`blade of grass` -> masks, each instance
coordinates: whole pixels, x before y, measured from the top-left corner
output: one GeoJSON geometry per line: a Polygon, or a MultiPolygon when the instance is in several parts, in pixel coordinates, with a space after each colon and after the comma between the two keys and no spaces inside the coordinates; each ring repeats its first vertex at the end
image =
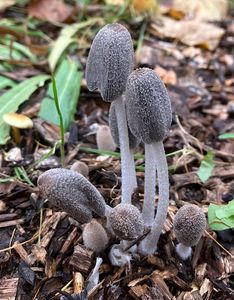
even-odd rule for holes
{"type": "Polygon", "coordinates": [[[64,131],[63,118],[59,105],[56,83],[54,75],[52,73],[52,82],[54,97],[55,104],[57,112],[59,116],[60,126],[60,131],[61,143],[60,147],[61,159],[61,164],[64,168],[65,163],[64,146],[64,131]]]}

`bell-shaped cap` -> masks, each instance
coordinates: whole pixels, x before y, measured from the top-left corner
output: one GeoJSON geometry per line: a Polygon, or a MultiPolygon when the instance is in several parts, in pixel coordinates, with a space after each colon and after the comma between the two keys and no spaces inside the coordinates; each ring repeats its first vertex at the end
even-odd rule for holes
{"type": "Polygon", "coordinates": [[[174,232],[178,241],[184,245],[188,247],[190,247],[197,244],[201,237],[206,227],[206,218],[201,208],[196,205],[192,204],[187,204],[185,205],[179,209],[174,218],[173,227],[174,225],[174,232]]]}
{"type": "Polygon", "coordinates": [[[164,139],[170,128],[172,119],[171,104],[167,91],[163,83],[157,74],[152,70],[148,68],[141,68],[132,72],[128,79],[126,89],[126,108],[128,124],[133,134],[147,144],[161,141],[164,139]]]}
{"type": "MultiPolygon", "coordinates": [[[[110,106],[109,115],[109,124],[112,136],[114,140],[116,145],[120,148],[119,137],[118,125],[117,120],[115,109],[115,102],[112,102],[110,106]]],[[[138,138],[134,136],[128,126],[128,130],[129,144],[130,149],[133,149],[137,147],[137,146],[140,142],[138,138]]]]}
{"type": "Polygon", "coordinates": [[[98,253],[105,249],[108,243],[108,237],[106,232],[103,226],[94,219],[90,222],[91,223],[86,224],[82,234],[83,236],[83,241],[86,248],[98,253]]]}
{"type": "Polygon", "coordinates": [[[38,187],[43,197],[48,199],[51,203],[57,206],[65,211],[70,214],[73,218],[82,223],[90,222],[92,218],[92,211],[101,216],[105,216],[105,202],[103,198],[97,189],[83,176],[77,172],[61,168],[55,168],[47,171],[40,175],[38,179],[38,187]]]}
{"type": "Polygon", "coordinates": [[[92,91],[98,88],[104,101],[112,101],[119,97],[124,92],[126,85],[128,75],[132,72],[134,63],[134,55],[133,46],[130,34],[125,27],[117,23],[113,23],[105,26],[99,31],[95,37],[91,46],[86,65],[85,75],[88,88],[92,91]]]}
{"type": "Polygon", "coordinates": [[[144,228],[144,224],[143,219],[139,210],[134,206],[130,204],[120,204],[113,208],[111,213],[109,217],[109,222],[115,234],[119,239],[126,240],[133,240],[143,234],[144,228]]]}

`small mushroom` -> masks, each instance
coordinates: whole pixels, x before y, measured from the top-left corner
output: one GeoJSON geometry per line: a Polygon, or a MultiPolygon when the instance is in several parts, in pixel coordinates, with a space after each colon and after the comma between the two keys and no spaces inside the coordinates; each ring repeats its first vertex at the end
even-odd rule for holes
{"type": "Polygon", "coordinates": [[[105,125],[100,125],[98,128],[96,135],[96,140],[98,149],[101,150],[109,151],[113,151],[116,149],[116,145],[111,134],[109,126],[105,125]]]}
{"type": "Polygon", "coordinates": [[[89,223],[92,219],[92,212],[94,212],[98,215],[102,217],[108,211],[107,207],[103,198],[97,189],[83,176],[77,172],[61,168],[55,168],[47,171],[40,175],[38,179],[38,187],[43,197],[48,199],[51,203],[57,206],[65,211],[78,221],[82,223],[89,223]]]}
{"type": "Polygon", "coordinates": [[[119,138],[121,155],[122,194],[122,203],[131,203],[131,196],[137,185],[134,160],[130,152],[127,124],[123,94],[125,90],[127,79],[129,75],[132,71],[134,66],[134,54],[133,45],[130,34],[125,27],[117,23],[108,24],[99,31],[95,37],[91,46],[86,66],[85,76],[89,90],[99,89],[99,90],[104,101],[115,102],[116,117],[118,125],[119,138]]]}
{"type": "Polygon", "coordinates": [[[206,227],[206,218],[201,208],[196,205],[192,204],[186,204],[178,210],[174,218],[174,223],[173,221],[175,235],[179,243],[176,247],[176,251],[179,256],[184,260],[188,259],[191,255],[192,251],[191,247],[198,243],[206,227]]]}
{"type": "Polygon", "coordinates": [[[113,208],[109,216],[109,222],[110,226],[114,233],[121,241],[119,245],[117,244],[113,245],[110,251],[109,256],[112,265],[117,266],[122,266],[127,263],[129,264],[132,256],[129,252],[134,249],[131,248],[128,253],[125,251],[125,247],[128,247],[130,241],[135,239],[142,235],[144,230],[144,223],[140,211],[134,206],[130,204],[120,204],[113,208]]]}
{"type": "Polygon", "coordinates": [[[145,193],[143,209],[143,218],[146,226],[152,227],[150,234],[140,243],[140,252],[143,254],[151,254],[155,252],[158,240],[160,235],[166,218],[169,201],[169,190],[168,169],[163,144],[163,140],[169,131],[172,119],[171,106],[169,97],[166,88],[161,80],[154,71],[148,68],[142,68],[132,72],[128,78],[126,89],[126,106],[127,118],[130,129],[133,134],[145,143],[145,193]],[[159,199],[156,217],[154,217],[155,205],[154,199],[155,195],[156,169],[158,175],[159,199]]]}
{"type": "Polygon", "coordinates": [[[33,127],[33,123],[31,119],[25,115],[16,113],[10,113],[3,115],[3,120],[4,122],[12,127],[12,132],[15,139],[17,143],[20,141],[20,134],[19,129],[24,129],[31,128],[33,127]]]}
{"type": "Polygon", "coordinates": [[[83,241],[86,248],[98,253],[104,250],[106,247],[108,243],[108,237],[106,232],[102,225],[99,223],[94,219],[90,222],[91,223],[86,224],[83,231],[83,241]]]}
{"type": "Polygon", "coordinates": [[[89,174],[89,167],[84,162],[80,161],[75,161],[71,166],[70,170],[71,168],[71,170],[79,173],[85,177],[87,178],[89,174]]]}
{"type": "Polygon", "coordinates": [[[140,211],[134,206],[130,204],[120,204],[113,208],[111,213],[110,214],[109,219],[110,225],[114,232],[117,237],[122,240],[133,240],[140,236],[142,233],[143,235],[144,228],[144,224],[140,211]]]}

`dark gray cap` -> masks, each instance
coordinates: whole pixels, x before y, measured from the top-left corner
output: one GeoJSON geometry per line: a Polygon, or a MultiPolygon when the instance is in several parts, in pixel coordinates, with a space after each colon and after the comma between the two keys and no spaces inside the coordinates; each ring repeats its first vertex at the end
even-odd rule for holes
{"type": "Polygon", "coordinates": [[[178,241],[184,245],[188,247],[190,247],[197,244],[201,237],[206,227],[206,218],[201,208],[196,205],[191,204],[187,204],[185,205],[179,209],[174,218],[174,232],[178,241]]]}
{"type": "MultiPolygon", "coordinates": [[[[109,124],[112,136],[114,140],[116,145],[120,148],[119,137],[118,125],[116,116],[115,107],[115,102],[112,102],[110,107],[109,114],[109,124]]],[[[128,128],[128,132],[129,142],[130,149],[134,149],[140,142],[140,140],[134,136],[130,130],[129,126],[128,128]]]]}
{"type": "Polygon", "coordinates": [[[57,206],[65,211],[78,221],[82,223],[90,222],[92,218],[92,211],[101,216],[105,216],[105,202],[103,198],[97,189],[83,176],[77,172],[61,168],[55,168],[57,169],[52,169],[45,172],[39,176],[37,184],[40,191],[43,197],[48,199],[51,203],[57,206]]]}
{"type": "Polygon", "coordinates": [[[171,104],[167,91],[163,83],[157,74],[152,70],[148,68],[141,68],[132,72],[128,79],[126,89],[126,107],[128,124],[133,134],[145,143],[149,144],[153,142],[158,142],[164,139],[170,128],[172,119],[171,104]]]}
{"type": "Polygon", "coordinates": [[[119,97],[124,92],[128,75],[132,72],[134,63],[134,56],[133,46],[130,34],[125,27],[117,23],[105,25],[98,33],[93,40],[87,61],[85,75],[88,88],[92,91],[96,89],[100,90],[102,98],[106,101],[112,101],[119,97]]]}
{"type": "Polygon", "coordinates": [[[142,216],[139,210],[134,206],[130,204],[120,204],[113,208],[109,218],[109,220],[111,227],[118,238],[125,240],[131,240],[135,239],[141,235],[142,233],[143,235],[144,228],[144,224],[142,216]]]}

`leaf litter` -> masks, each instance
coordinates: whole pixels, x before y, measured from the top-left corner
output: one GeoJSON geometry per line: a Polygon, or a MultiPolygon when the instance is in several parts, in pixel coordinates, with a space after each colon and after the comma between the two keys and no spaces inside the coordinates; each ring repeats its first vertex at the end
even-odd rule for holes
{"type": "MultiPolygon", "coordinates": [[[[234,99],[233,64],[234,25],[232,10],[226,15],[226,1],[215,1],[216,5],[223,5],[223,10],[202,10],[205,1],[197,1],[197,7],[184,8],[176,1],[170,1],[169,10],[162,14],[165,4],[159,5],[161,16],[156,9],[151,10],[151,18],[131,10],[127,5],[121,13],[119,21],[129,28],[136,46],[141,38],[142,44],[137,55],[137,67],[148,66],[157,71],[168,88],[174,111],[174,118],[170,134],[164,143],[170,170],[170,204],[167,217],[156,254],[145,258],[136,257],[131,263],[131,267],[115,268],[111,266],[106,252],[101,254],[103,262],[100,268],[100,281],[87,296],[85,290],[89,276],[95,267],[96,255],[84,248],[81,236],[82,226],[63,212],[43,201],[37,193],[36,180],[43,171],[60,165],[60,133],[54,108],[49,104],[41,104],[43,99],[53,100],[49,78],[51,71],[61,72],[61,79],[57,78],[58,96],[64,104],[61,109],[65,116],[68,103],[72,104],[71,111],[65,118],[67,131],[65,135],[65,159],[67,167],[79,160],[89,167],[89,179],[99,190],[112,207],[120,202],[120,172],[119,151],[105,152],[97,149],[94,126],[107,125],[109,104],[102,101],[98,93],[89,93],[80,73],[76,91],[74,91],[75,80],[70,83],[65,94],[61,95],[68,72],[63,62],[73,65],[74,77],[85,68],[88,48],[97,30],[120,11],[119,4],[104,7],[100,2],[80,1],[51,1],[54,11],[45,8],[49,1],[25,1],[10,1],[2,9],[3,20],[10,21],[0,25],[8,42],[13,38],[14,43],[5,43],[0,53],[1,64],[0,71],[0,98],[2,110],[9,101],[10,109],[5,108],[6,113],[16,112],[27,115],[34,121],[34,129],[21,130],[19,142],[15,140],[8,128],[0,127],[2,144],[0,155],[0,238],[1,280],[0,299],[60,299],[63,292],[63,299],[190,299],[233,299],[234,245],[232,204],[234,197],[234,184],[233,103],[234,99]],[[209,228],[195,249],[192,259],[183,263],[176,255],[174,248],[176,243],[172,224],[175,213],[185,202],[200,205],[209,218],[209,210],[216,208],[212,223],[219,227],[220,219],[226,227],[209,228]],[[28,53],[23,51],[29,48],[34,56],[28,56],[28,65],[19,64],[28,53]],[[67,40],[62,33],[66,30],[71,33],[67,40]],[[31,6],[33,12],[24,24],[31,6]],[[188,19],[189,11],[193,13],[193,19],[188,19]],[[208,23],[205,13],[209,12],[208,20],[216,23],[208,23]],[[101,161],[99,155],[108,155],[101,161]],[[231,209],[221,210],[225,205],[231,209]],[[43,48],[47,51],[35,51],[43,48]],[[24,94],[24,86],[28,92],[24,94]]],[[[135,161],[139,186],[133,196],[133,203],[141,206],[143,201],[144,167],[143,148],[140,144],[136,152],[135,161]]],[[[151,9],[149,0],[146,11],[151,9]]]]}

